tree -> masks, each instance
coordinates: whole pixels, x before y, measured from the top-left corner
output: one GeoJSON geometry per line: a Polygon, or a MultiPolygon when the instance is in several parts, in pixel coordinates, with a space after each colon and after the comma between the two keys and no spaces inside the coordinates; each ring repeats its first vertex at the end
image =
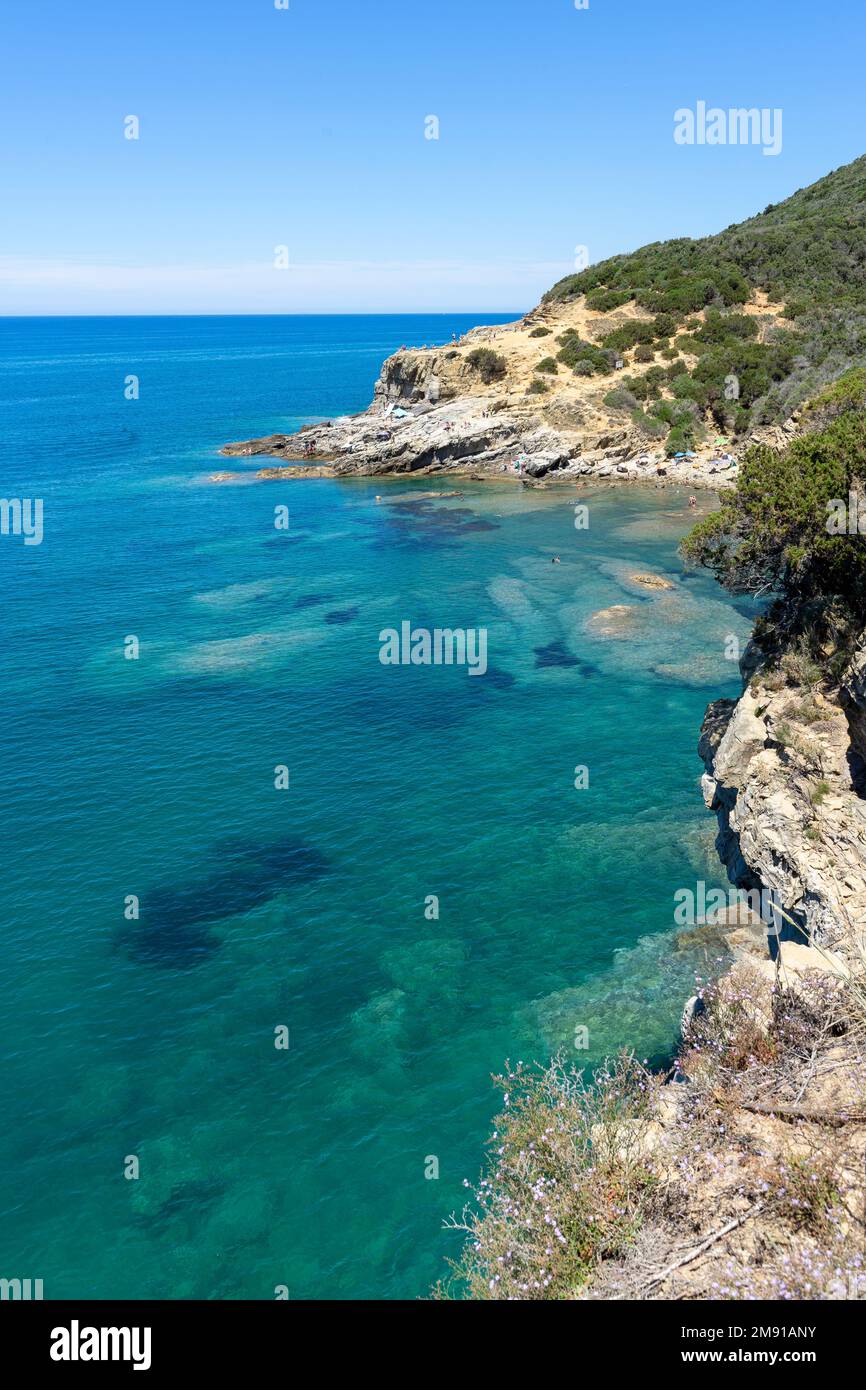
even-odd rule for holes
{"type": "Polygon", "coordinates": [[[824,430],[798,437],[784,451],[758,445],[747,451],[742,463],[737,490],[723,495],[719,509],[699,523],[681,545],[684,556],[711,569],[724,586],[734,593],[770,593],[802,603],[815,598],[832,596],[862,602],[866,588],[866,413],[853,409],[840,416],[824,430]]]}

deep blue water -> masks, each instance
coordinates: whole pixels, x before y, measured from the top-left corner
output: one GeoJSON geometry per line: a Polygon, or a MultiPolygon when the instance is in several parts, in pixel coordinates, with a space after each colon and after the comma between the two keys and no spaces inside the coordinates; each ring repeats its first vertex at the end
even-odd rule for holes
{"type": "Polygon", "coordinates": [[[4,826],[0,1275],[43,1278],[46,1297],[271,1298],[280,1284],[295,1298],[423,1296],[457,1246],[441,1225],[478,1172],[495,1100],[489,1077],[506,1059],[544,1057],[590,1027],[589,1063],[626,1044],[649,1056],[669,1049],[697,961],[673,940],[673,890],[718,875],[694,748],[705,702],[739,688],[724,640],[749,625],[705,577],[683,575],[675,546],[691,520],[682,492],[589,491],[590,530],[574,529],[574,492],[525,493],[512,484],[461,484],[463,498],[428,498],[429,480],[210,484],[221,443],[365,406],[383,357],[404,343],[445,342],[477,321],[468,316],[0,320],[2,495],[44,499],[43,544],[0,535],[0,678],[4,716],[0,771],[4,826]],[[401,623],[488,630],[489,671],[381,665],[378,633],[401,623]],[[675,586],[653,595],[630,579],[650,569],[675,586]],[[274,506],[290,507],[289,532],[274,529],[274,506]],[[619,621],[591,619],[613,605],[629,605],[619,621]],[[573,788],[576,765],[589,767],[589,789],[573,788]],[[140,399],[124,399],[128,375],[140,377],[140,399]],[[290,768],[289,790],[274,788],[277,766],[290,768]],[[131,894],[141,901],[138,921],[124,915],[131,894]],[[274,1048],[278,1027],[289,1029],[289,1050],[274,1048]],[[439,897],[439,919],[424,916],[429,896],[439,897]],[[424,1179],[433,1154],[441,1177],[424,1179]]]}

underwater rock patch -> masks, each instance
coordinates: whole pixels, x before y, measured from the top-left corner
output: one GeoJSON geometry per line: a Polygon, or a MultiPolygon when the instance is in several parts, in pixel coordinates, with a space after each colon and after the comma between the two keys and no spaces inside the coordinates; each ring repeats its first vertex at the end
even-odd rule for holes
{"type": "Polygon", "coordinates": [[[176,886],[160,887],[141,895],[139,920],[126,926],[121,940],[132,960],[169,969],[189,969],[202,963],[218,950],[221,942],[212,929],[215,924],[248,911],[269,900],[289,884],[314,880],[328,871],[328,861],[318,850],[296,837],[286,837],[270,844],[259,844],[249,839],[225,839],[218,842],[211,855],[221,859],[211,870],[176,886]]]}

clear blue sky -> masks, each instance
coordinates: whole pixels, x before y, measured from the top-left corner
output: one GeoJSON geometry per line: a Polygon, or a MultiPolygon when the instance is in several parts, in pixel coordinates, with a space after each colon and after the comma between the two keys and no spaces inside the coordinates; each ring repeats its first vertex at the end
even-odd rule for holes
{"type": "Polygon", "coordinates": [[[0,313],[303,312],[526,309],[573,264],[575,245],[587,245],[593,260],[669,235],[703,235],[749,215],[865,151],[863,106],[866,6],[856,0],[590,0],[586,11],[567,0],[295,0],[283,12],[270,0],[6,0],[0,54],[0,313]],[[782,154],[767,158],[758,147],[679,146],[673,141],[674,110],[707,104],[783,109],[782,154]],[[274,246],[289,246],[290,269],[274,270],[274,246]],[[124,140],[123,119],[140,117],[140,140],[124,140]],[[424,140],[424,121],[439,117],[440,140],[424,140]]]}

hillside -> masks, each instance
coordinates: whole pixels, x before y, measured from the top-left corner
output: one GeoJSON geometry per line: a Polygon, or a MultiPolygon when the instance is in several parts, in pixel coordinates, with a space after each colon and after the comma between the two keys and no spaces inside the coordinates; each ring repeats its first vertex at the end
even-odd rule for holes
{"type": "MultiPolygon", "coordinates": [[[[866,359],[866,155],[748,220],[702,240],[677,239],[616,256],[560,280],[533,311],[514,324],[475,329],[445,345],[402,348],[385,361],[371,407],[355,416],[225,446],[227,456],[271,455],[285,461],[320,465],[320,475],[395,474],[519,475],[522,480],[612,477],[726,487],[736,482],[739,454],[752,443],[781,447],[801,429],[800,406],[866,359]]],[[[266,468],[260,477],[299,476],[299,469],[266,468]]],[[[230,481],[237,475],[220,473],[216,481],[230,481]]]]}
{"type": "MultiPolygon", "coordinates": [[[[866,155],[746,221],[702,240],[681,239],[648,245],[631,254],[616,256],[560,281],[543,299],[551,307],[585,296],[586,308],[607,312],[632,303],[653,317],[647,324],[615,330],[601,340],[602,349],[620,351],[642,345],[665,358],[681,353],[695,359],[671,384],[675,399],[692,401],[721,427],[744,433],[753,425],[784,420],[796,406],[863,358],[866,343],[866,155]],[[785,307],[761,339],[755,317],[742,311],[759,296],[785,307]],[[738,378],[739,394],[724,390],[730,377],[738,378]]],[[[666,414],[650,404],[650,414],[666,414]]]]}

